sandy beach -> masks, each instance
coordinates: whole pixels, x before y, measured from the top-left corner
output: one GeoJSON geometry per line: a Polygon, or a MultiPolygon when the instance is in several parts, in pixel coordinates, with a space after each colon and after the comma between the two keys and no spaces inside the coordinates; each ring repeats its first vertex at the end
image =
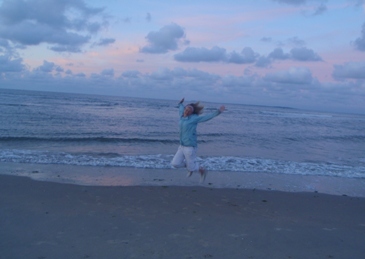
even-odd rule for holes
{"type": "Polygon", "coordinates": [[[365,251],[365,199],[346,196],[338,196],[315,193],[288,193],[284,192],[240,189],[215,189],[204,187],[141,186],[97,187],[35,181],[28,178],[0,175],[0,252],[0,258],[32,258],[36,259],[57,258],[345,258],[363,258],[365,251]]]}

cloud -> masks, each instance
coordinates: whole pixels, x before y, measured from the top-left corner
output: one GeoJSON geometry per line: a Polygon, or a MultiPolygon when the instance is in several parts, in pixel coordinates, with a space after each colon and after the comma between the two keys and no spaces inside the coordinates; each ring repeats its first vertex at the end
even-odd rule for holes
{"type": "Polygon", "coordinates": [[[131,20],[133,20],[129,17],[125,18],[124,18],[121,20],[125,23],[131,23],[131,20]]]}
{"type": "Polygon", "coordinates": [[[253,86],[254,85],[255,77],[253,76],[237,76],[227,75],[222,78],[222,86],[229,89],[236,88],[236,89],[245,88],[243,87],[249,88],[253,86]]]}
{"type": "Polygon", "coordinates": [[[282,48],[277,48],[273,50],[268,56],[269,58],[274,59],[281,60],[285,60],[290,58],[290,55],[289,54],[285,54],[282,48]]]}
{"type": "Polygon", "coordinates": [[[272,38],[270,37],[264,37],[260,39],[262,40],[260,41],[265,42],[272,42],[272,38]]]}
{"type": "Polygon", "coordinates": [[[79,73],[75,75],[76,77],[81,78],[86,78],[86,75],[83,73],[79,73]]]}
{"type": "Polygon", "coordinates": [[[287,40],[289,44],[293,45],[291,46],[299,47],[303,47],[305,45],[305,41],[300,39],[297,37],[294,37],[290,38],[287,40]]]}
{"type": "Polygon", "coordinates": [[[323,3],[319,5],[312,15],[315,16],[323,14],[326,10],[327,12],[327,8],[326,5],[324,5],[323,3]]]}
{"type": "Polygon", "coordinates": [[[123,72],[121,76],[127,78],[140,78],[138,77],[142,74],[139,71],[135,70],[131,70],[123,72]]]}
{"type": "Polygon", "coordinates": [[[195,69],[190,69],[188,70],[181,68],[170,69],[166,68],[161,68],[151,73],[145,73],[143,74],[137,71],[125,71],[120,77],[116,78],[116,84],[122,89],[124,93],[129,92],[128,94],[134,93],[133,96],[148,96],[152,98],[160,98],[163,96],[171,98],[172,95],[181,98],[181,95],[198,96],[202,94],[207,95],[214,92],[214,87],[218,85],[220,81],[220,76],[195,69]]]}
{"type": "Polygon", "coordinates": [[[339,80],[346,79],[356,79],[365,80],[365,62],[349,62],[342,65],[334,65],[334,69],[332,75],[335,79],[339,80]]]}
{"type": "Polygon", "coordinates": [[[114,77],[114,69],[106,69],[102,71],[101,74],[102,76],[109,77],[114,77]]]}
{"type": "Polygon", "coordinates": [[[57,65],[53,62],[49,62],[45,60],[44,60],[42,65],[38,67],[34,70],[36,72],[51,73],[51,72],[56,71],[58,73],[63,72],[64,70],[63,68],[57,65]]]}
{"type": "Polygon", "coordinates": [[[150,13],[147,13],[146,16],[146,20],[147,22],[151,22],[152,18],[150,13]]]}
{"type": "Polygon", "coordinates": [[[305,62],[308,61],[322,61],[322,58],[316,53],[312,50],[304,47],[297,47],[299,48],[295,48],[291,49],[290,53],[284,53],[283,49],[281,48],[277,48],[272,51],[268,56],[270,58],[274,60],[283,60],[290,59],[292,60],[305,62]]]}
{"type": "Polygon", "coordinates": [[[362,27],[361,36],[355,40],[354,44],[356,49],[361,51],[365,51],[365,22],[362,27]]]}
{"type": "Polygon", "coordinates": [[[258,56],[250,47],[246,47],[240,52],[242,53],[231,52],[233,53],[228,54],[227,62],[229,63],[242,64],[247,64],[255,62],[255,61],[258,56]]]}
{"type": "Polygon", "coordinates": [[[293,60],[302,61],[321,61],[322,59],[319,55],[314,52],[313,50],[305,48],[306,47],[302,47],[300,48],[294,48],[290,51],[291,57],[293,60]]]}
{"type": "Polygon", "coordinates": [[[284,53],[283,48],[276,48],[266,57],[254,52],[252,48],[246,47],[239,53],[234,51],[227,53],[226,49],[216,46],[210,49],[202,47],[203,48],[188,47],[182,52],[174,55],[174,60],[181,62],[220,62],[238,64],[250,64],[255,63],[255,66],[260,67],[267,67],[271,64],[272,60],[284,60],[289,59],[297,61],[322,61],[321,57],[312,50],[304,47],[297,48],[293,48],[289,53],[284,53]]]}
{"type": "Polygon", "coordinates": [[[72,52],[74,53],[81,52],[81,48],[77,46],[69,46],[57,45],[53,47],[48,48],[56,52],[72,52]]]}
{"type": "Polygon", "coordinates": [[[287,84],[311,84],[313,80],[313,78],[311,72],[308,68],[300,67],[295,67],[293,68],[288,69],[290,70],[286,70],[270,73],[268,73],[264,78],[265,81],[287,84]]]}
{"type": "Polygon", "coordinates": [[[101,39],[100,39],[98,43],[95,44],[98,46],[106,46],[112,44],[116,41],[114,38],[103,38],[101,39]]]}
{"type": "Polygon", "coordinates": [[[245,47],[239,54],[235,51],[231,52],[232,53],[227,53],[226,49],[215,46],[210,49],[204,48],[205,47],[200,48],[190,47],[187,48],[182,52],[174,55],[174,60],[182,62],[221,62],[239,64],[245,64],[254,63],[259,55],[253,51],[251,47],[245,47]]]}
{"type": "Polygon", "coordinates": [[[0,38],[0,51],[2,51],[6,50],[10,48],[9,42],[7,40],[3,39],[0,38]]]}
{"type": "Polygon", "coordinates": [[[0,36],[14,42],[18,42],[25,45],[37,45],[43,42],[46,42],[66,47],[74,47],[79,46],[89,41],[90,37],[74,33],[63,31],[58,31],[46,25],[41,24],[35,26],[31,21],[27,21],[22,23],[11,26],[11,30],[0,27],[0,36]]]}
{"type": "Polygon", "coordinates": [[[216,46],[211,49],[204,48],[204,47],[200,48],[190,47],[187,48],[182,52],[174,55],[174,59],[177,61],[184,62],[220,62],[225,60],[226,58],[226,49],[222,48],[216,46]]]}
{"type": "Polygon", "coordinates": [[[308,1],[306,0],[273,0],[273,1],[285,4],[294,5],[302,5],[306,3],[308,1]]]}
{"type": "Polygon", "coordinates": [[[261,67],[265,68],[270,66],[272,62],[272,60],[270,58],[262,56],[260,56],[257,60],[255,64],[255,66],[260,67],[261,67]]]}
{"type": "MultiPolygon", "coordinates": [[[[306,16],[317,16],[322,14],[327,10],[327,6],[323,3],[327,2],[327,0],[316,0],[321,3],[316,7],[313,7],[314,9],[315,10],[311,13],[310,14],[308,10],[302,10],[302,14],[306,16]]],[[[301,6],[306,5],[308,1],[306,0],[273,0],[274,2],[278,2],[278,3],[290,5],[295,6],[301,6]]]]}
{"type": "Polygon", "coordinates": [[[347,0],[347,2],[348,2],[356,7],[363,7],[361,6],[365,5],[365,1],[363,0],[347,0]]]}
{"type": "Polygon", "coordinates": [[[55,67],[55,64],[53,62],[43,61],[43,65],[39,67],[38,68],[39,71],[45,72],[47,73],[52,72],[55,67]]]}
{"type": "MultiPolygon", "coordinates": [[[[312,10],[308,9],[304,10],[303,9],[301,13],[305,16],[308,17],[312,17],[321,15],[327,11],[327,7],[324,3],[320,3],[317,7],[312,7],[311,6],[312,10]]],[[[326,0],[322,0],[323,2],[326,0]]]]}
{"type": "MultiPolygon", "coordinates": [[[[345,80],[364,75],[364,63],[346,64],[336,67],[335,72],[348,71],[341,75],[344,79],[338,82],[330,83],[319,83],[317,79],[312,77],[311,71],[304,67],[296,67],[267,74],[263,77],[253,73],[245,73],[241,76],[231,75],[224,76],[195,69],[173,68],[175,69],[162,68],[150,73],[142,73],[136,70],[124,71],[120,76],[116,76],[113,67],[87,76],[83,73],[73,74],[71,70],[63,71],[61,67],[52,62],[44,61],[42,65],[36,69],[30,70],[25,67],[18,66],[18,72],[1,72],[4,57],[0,56],[0,86],[6,86],[11,89],[20,89],[54,91],[62,91],[84,93],[106,94],[153,98],[165,98],[178,100],[181,96],[185,96],[192,100],[200,100],[203,95],[205,101],[238,103],[287,106],[289,107],[338,111],[351,111],[363,113],[363,100],[365,95],[364,80],[345,80]],[[57,73],[60,69],[64,72],[57,73]]],[[[14,64],[21,64],[21,60],[17,60],[14,64]]]]}
{"type": "Polygon", "coordinates": [[[284,53],[283,49],[281,48],[277,48],[272,51],[267,57],[261,56],[257,59],[257,61],[255,65],[258,67],[269,67],[271,64],[273,60],[291,60],[304,62],[311,61],[322,61],[321,57],[312,50],[304,47],[299,47],[301,48],[294,48],[289,52],[291,53],[284,53]]]}
{"type": "Polygon", "coordinates": [[[56,51],[79,52],[81,47],[85,44],[89,42],[92,34],[99,32],[104,25],[106,21],[94,21],[93,19],[101,15],[104,9],[99,8],[91,8],[87,6],[83,0],[48,0],[44,1],[32,0],[4,0],[0,8],[0,38],[8,40],[14,43],[19,43],[26,46],[31,45],[38,45],[42,43],[47,43],[51,45],[50,49],[56,51]]]}
{"type": "Polygon", "coordinates": [[[6,55],[0,55],[0,73],[9,72],[21,72],[25,69],[25,65],[23,64],[23,60],[20,58],[15,58],[8,54],[4,54],[6,55]]]}
{"type": "Polygon", "coordinates": [[[159,31],[155,32],[151,32],[146,36],[147,42],[148,40],[148,45],[140,49],[140,52],[145,53],[158,54],[165,53],[172,50],[177,50],[179,42],[187,43],[185,39],[185,35],[184,31],[182,27],[174,23],[162,27],[159,31]]]}

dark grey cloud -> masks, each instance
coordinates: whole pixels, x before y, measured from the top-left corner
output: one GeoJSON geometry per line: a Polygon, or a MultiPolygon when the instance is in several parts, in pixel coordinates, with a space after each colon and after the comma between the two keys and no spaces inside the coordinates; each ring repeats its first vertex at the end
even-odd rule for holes
{"type": "Polygon", "coordinates": [[[39,72],[50,73],[54,71],[58,72],[59,73],[64,71],[63,68],[57,65],[53,62],[49,62],[45,60],[44,60],[42,65],[36,68],[34,71],[39,72]]]}
{"type": "Polygon", "coordinates": [[[148,77],[148,78],[153,80],[156,81],[172,81],[173,79],[173,73],[169,72],[172,70],[168,69],[160,69],[156,71],[151,73],[148,77]]]}
{"type": "Polygon", "coordinates": [[[287,60],[291,59],[292,60],[304,62],[311,61],[322,61],[321,57],[313,51],[313,50],[302,47],[298,48],[294,48],[289,52],[291,53],[284,53],[283,49],[281,48],[275,48],[267,57],[263,56],[260,56],[257,60],[255,65],[258,67],[269,67],[274,60],[287,60]]]}
{"type": "Polygon", "coordinates": [[[255,63],[255,66],[260,67],[267,67],[271,64],[273,60],[284,60],[289,59],[293,60],[306,62],[307,61],[322,61],[321,57],[312,50],[304,47],[297,48],[293,48],[289,53],[284,53],[283,48],[276,48],[266,57],[255,52],[250,47],[246,47],[239,53],[234,51],[227,53],[226,49],[215,46],[211,49],[203,48],[188,47],[182,52],[174,55],[174,60],[181,62],[220,62],[238,64],[251,64],[255,63]]]}
{"type": "Polygon", "coordinates": [[[290,51],[291,57],[293,60],[302,61],[321,61],[322,59],[321,57],[312,50],[304,47],[300,47],[302,48],[294,48],[290,51]]]}
{"type": "Polygon", "coordinates": [[[245,64],[254,63],[258,57],[258,54],[253,51],[251,47],[244,47],[240,53],[234,51],[230,53],[227,53],[226,49],[215,46],[215,47],[209,49],[202,47],[203,48],[188,47],[182,52],[174,55],[174,60],[182,62],[220,62],[240,64],[245,64]]]}
{"type": "Polygon", "coordinates": [[[110,77],[114,77],[114,69],[106,69],[102,71],[101,74],[103,76],[110,77]]]}
{"type": "Polygon", "coordinates": [[[361,34],[361,36],[355,40],[354,44],[356,49],[361,51],[365,51],[365,22],[362,27],[361,34]]]}
{"type": "Polygon", "coordinates": [[[121,76],[127,78],[140,78],[138,77],[142,74],[139,71],[135,70],[131,70],[123,72],[121,76]]]}
{"type": "Polygon", "coordinates": [[[226,58],[226,51],[224,48],[216,47],[216,46],[211,49],[203,48],[188,47],[182,52],[174,55],[174,59],[181,62],[220,62],[225,60],[226,58]]]}
{"type": "Polygon", "coordinates": [[[100,39],[98,43],[95,44],[98,46],[106,46],[112,44],[116,41],[114,38],[103,38],[101,39],[100,39]]]}
{"type": "Polygon", "coordinates": [[[227,61],[228,63],[243,64],[247,64],[255,62],[257,57],[258,57],[258,54],[253,51],[252,48],[248,47],[246,47],[239,53],[235,52],[235,51],[229,54],[228,53],[227,61]]]}
{"type": "Polygon", "coordinates": [[[181,68],[171,69],[166,69],[160,69],[150,74],[148,74],[140,78],[139,81],[149,85],[148,87],[152,87],[156,90],[157,89],[163,89],[167,91],[176,91],[181,93],[183,91],[199,92],[203,92],[210,91],[212,87],[219,83],[221,77],[217,75],[206,72],[196,69],[186,70],[181,68]]]}
{"type": "Polygon", "coordinates": [[[277,48],[272,51],[268,56],[270,58],[274,60],[283,60],[290,59],[298,61],[304,61],[302,62],[309,61],[322,61],[322,58],[316,53],[311,49],[310,49],[303,47],[297,47],[299,48],[295,48],[291,49],[290,53],[284,53],[283,49],[281,48],[277,48]]]}
{"type": "Polygon", "coordinates": [[[89,36],[85,36],[75,33],[67,32],[62,30],[60,31],[55,30],[47,25],[39,24],[41,25],[36,26],[30,21],[25,21],[25,22],[11,26],[11,30],[9,29],[4,29],[4,27],[0,27],[0,36],[14,42],[18,42],[25,45],[37,45],[43,42],[45,42],[58,45],[58,46],[71,47],[78,47],[88,42],[90,38],[89,36]]]}
{"type": "Polygon", "coordinates": [[[290,55],[289,54],[285,54],[282,48],[277,48],[273,50],[268,56],[269,58],[274,59],[281,60],[285,60],[290,58],[290,55]]]}
{"type": "Polygon", "coordinates": [[[47,73],[52,72],[55,67],[55,63],[46,61],[44,61],[42,66],[38,67],[39,71],[45,72],[47,73]]]}
{"type": "MultiPolygon", "coordinates": [[[[0,73],[9,72],[22,72],[24,69],[25,71],[25,65],[23,64],[23,60],[20,58],[15,58],[9,54],[4,54],[6,55],[0,55],[0,73]]],[[[1,78],[1,73],[0,76],[1,78]]]]}
{"type": "Polygon", "coordinates": [[[64,69],[61,67],[60,66],[56,66],[55,71],[59,73],[64,72],[64,69]]]}
{"type": "Polygon", "coordinates": [[[79,78],[86,78],[86,74],[82,73],[77,73],[75,76],[79,78]]]}
{"type": "Polygon", "coordinates": [[[358,79],[365,80],[365,62],[350,62],[340,65],[334,65],[334,69],[332,75],[335,79],[339,80],[348,79],[358,79]]]}
{"type": "Polygon", "coordinates": [[[57,51],[79,52],[81,47],[90,41],[90,36],[100,31],[106,22],[101,16],[103,12],[103,8],[92,8],[87,6],[84,0],[46,0],[42,1],[36,0],[4,0],[0,8],[0,38],[24,45],[37,45],[43,43],[47,43],[51,45],[50,49],[57,51]],[[98,17],[100,21],[93,19],[98,17]]]}
{"type": "MultiPolygon", "coordinates": [[[[99,85],[103,84],[108,85],[113,85],[114,79],[114,69],[106,69],[98,73],[92,73],[89,78],[90,83],[94,85],[99,85]]],[[[78,76],[81,78],[84,76],[82,75],[78,76]]]]}
{"type": "Polygon", "coordinates": [[[249,88],[253,86],[254,85],[255,77],[253,76],[245,76],[247,75],[242,76],[238,76],[226,75],[228,76],[224,76],[221,80],[222,82],[222,86],[228,89],[236,88],[237,89],[245,88],[249,88]]]}
{"type": "Polygon", "coordinates": [[[140,49],[140,52],[146,53],[157,54],[165,53],[169,51],[178,49],[179,42],[186,44],[185,35],[184,29],[180,26],[174,23],[163,27],[158,31],[149,32],[146,38],[149,44],[140,49]]]}
{"type": "Polygon", "coordinates": [[[269,73],[263,78],[265,79],[263,80],[277,83],[290,84],[311,84],[313,80],[313,78],[311,72],[308,68],[298,67],[296,68],[291,68],[288,70],[269,73]]]}
{"type": "Polygon", "coordinates": [[[56,52],[72,52],[76,53],[77,52],[81,52],[81,48],[77,46],[72,46],[68,45],[70,46],[61,45],[58,45],[48,48],[56,52]]]}
{"type": "Polygon", "coordinates": [[[270,66],[272,62],[272,59],[268,58],[270,57],[260,56],[257,60],[255,64],[256,67],[260,67],[265,68],[270,66]]]}

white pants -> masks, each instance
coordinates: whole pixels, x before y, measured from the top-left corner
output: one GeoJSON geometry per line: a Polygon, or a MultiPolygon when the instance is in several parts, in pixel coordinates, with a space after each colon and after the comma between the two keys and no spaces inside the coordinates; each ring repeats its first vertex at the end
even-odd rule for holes
{"type": "Polygon", "coordinates": [[[179,168],[186,167],[189,172],[199,171],[199,165],[196,161],[196,157],[197,149],[196,147],[192,147],[182,146],[180,145],[174,157],[171,162],[171,165],[176,168],[179,168]]]}

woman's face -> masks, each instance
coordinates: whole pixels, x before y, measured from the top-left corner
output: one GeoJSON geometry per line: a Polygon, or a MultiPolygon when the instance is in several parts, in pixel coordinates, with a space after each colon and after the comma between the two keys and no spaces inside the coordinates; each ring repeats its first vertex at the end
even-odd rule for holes
{"type": "Polygon", "coordinates": [[[193,112],[193,108],[190,106],[186,106],[184,110],[184,112],[183,116],[186,117],[190,116],[193,112]]]}

